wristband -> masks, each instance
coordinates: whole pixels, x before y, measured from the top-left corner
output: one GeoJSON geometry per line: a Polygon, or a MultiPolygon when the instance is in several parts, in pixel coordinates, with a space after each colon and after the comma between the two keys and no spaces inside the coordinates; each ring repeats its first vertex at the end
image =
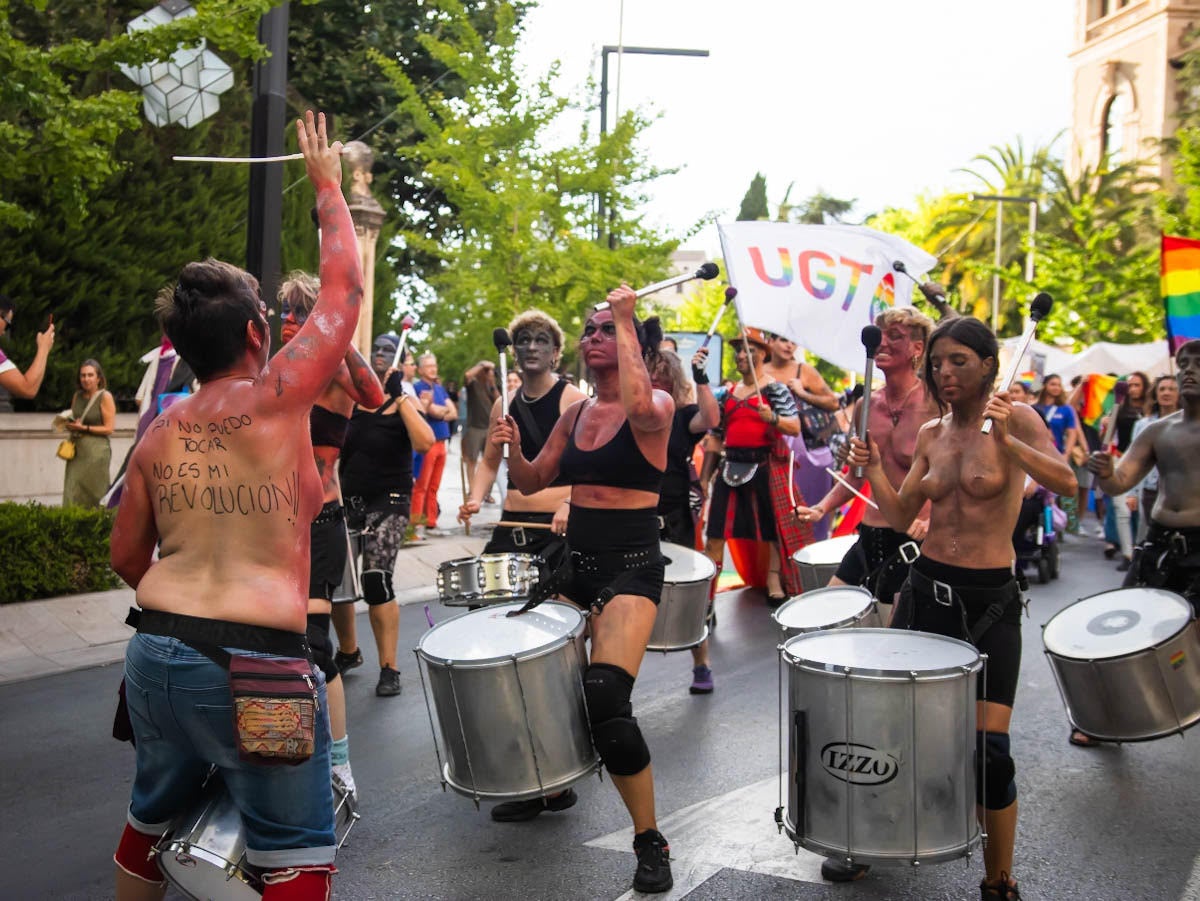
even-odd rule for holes
{"type": "Polygon", "coordinates": [[[709,378],[705,369],[693,366],[692,369],[693,379],[696,385],[706,385],[710,383],[709,378]]]}

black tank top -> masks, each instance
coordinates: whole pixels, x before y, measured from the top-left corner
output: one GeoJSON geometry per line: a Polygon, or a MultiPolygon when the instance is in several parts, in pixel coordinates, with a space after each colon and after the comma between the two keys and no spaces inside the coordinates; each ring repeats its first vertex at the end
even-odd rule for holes
{"type": "Polygon", "coordinates": [[[610,442],[590,451],[580,450],[575,441],[575,434],[582,412],[581,408],[573,425],[560,461],[560,476],[573,485],[585,484],[659,492],[662,480],[663,472],[652,465],[645,457],[638,446],[627,418],[610,442]]]}
{"type": "Polygon", "coordinates": [[[325,446],[343,449],[350,423],[350,419],[327,409],[319,405],[314,405],[310,413],[310,431],[313,447],[325,446]]]}
{"type": "Polygon", "coordinates": [[[412,443],[402,417],[398,412],[389,416],[385,412],[397,402],[392,397],[374,412],[355,408],[351,418],[340,469],[343,493],[348,496],[372,497],[384,491],[411,492],[413,484],[412,467],[412,443]]]}
{"type": "MultiPolygon", "coordinates": [[[[559,379],[552,388],[533,401],[524,400],[523,389],[518,389],[509,410],[516,421],[521,435],[521,452],[525,459],[531,461],[540,453],[556,423],[561,417],[560,408],[561,398],[567,384],[564,379],[559,379]]],[[[548,487],[557,487],[567,484],[561,473],[548,487]]],[[[509,476],[508,487],[511,491],[517,489],[509,476]]]]}

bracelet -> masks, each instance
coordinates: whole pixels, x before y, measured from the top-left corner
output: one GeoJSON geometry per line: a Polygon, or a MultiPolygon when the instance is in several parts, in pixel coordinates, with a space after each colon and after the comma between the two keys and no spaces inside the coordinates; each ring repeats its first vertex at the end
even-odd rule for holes
{"type": "Polygon", "coordinates": [[[703,369],[692,367],[693,380],[697,386],[704,385],[708,385],[710,381],[706,371],[703,369]]]}

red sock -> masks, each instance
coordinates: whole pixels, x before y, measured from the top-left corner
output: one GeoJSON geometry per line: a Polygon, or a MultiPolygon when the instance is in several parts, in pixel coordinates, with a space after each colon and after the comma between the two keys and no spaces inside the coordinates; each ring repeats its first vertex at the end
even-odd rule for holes
{"type": "Polygon", "coordinates": [[[263,901],[329,901],[332,896],[332,876],[337,870],[331,864],[311,867],[296,867],[270,871],[263,875],[264,888],[263,893],[263,901]]]}
{"type": "Polygon", "coordinates": [[[164,879],[153,850],[160,837],[158,834],[150,835],[139,832],[126,822],[114,859],[115,863],[125,871],[150,883],[163,885],[164,879]]]}

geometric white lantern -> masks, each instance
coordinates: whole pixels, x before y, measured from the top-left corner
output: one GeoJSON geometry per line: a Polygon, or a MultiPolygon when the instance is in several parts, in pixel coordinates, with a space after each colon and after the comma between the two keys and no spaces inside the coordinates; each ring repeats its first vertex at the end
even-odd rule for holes
{"type": "MultiPolygon", "coordinates": [[[[135,68],[119,63],[120,70],[143,89],[145,115],[150,122],[160,127],[174,122],[190,128],[219,111],[219,95],[233,86],[233,71],[215,54],[206,49],[206,43],[202,38],[198,45],[190,47],[180,46],[167,61],[155,61],[135,68]]],[[[163,0],[160,4],[128,23],[127,32],[147,30],[183,17],[194,16],[196,12],[186,0],[163,0]]]]}

